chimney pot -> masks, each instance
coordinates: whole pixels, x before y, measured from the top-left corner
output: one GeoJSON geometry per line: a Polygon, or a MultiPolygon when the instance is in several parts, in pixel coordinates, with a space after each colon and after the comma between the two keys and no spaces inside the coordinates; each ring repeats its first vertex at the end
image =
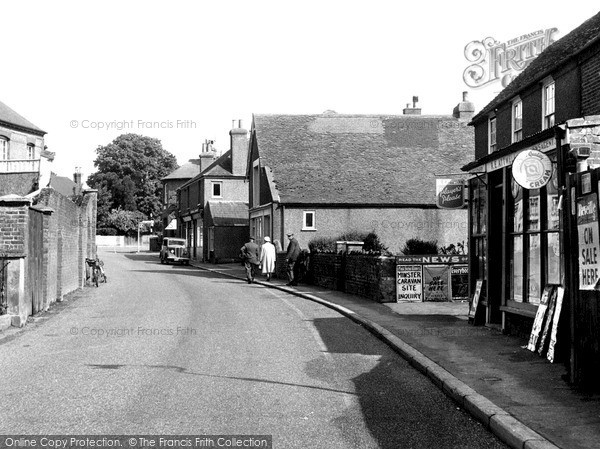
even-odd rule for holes
{"type": "Polygon", "coordinates": [[[468,101],[468,91],[463,91],[463,101],[466,101],[464,102],[468,101]]]}
{"type": "Polygon", "coordinates": [[[239,119],[238,124],[239,122],[239,124],[238,128],[242,129],[243,128],[242,123],[242,119],[239,119]]]}

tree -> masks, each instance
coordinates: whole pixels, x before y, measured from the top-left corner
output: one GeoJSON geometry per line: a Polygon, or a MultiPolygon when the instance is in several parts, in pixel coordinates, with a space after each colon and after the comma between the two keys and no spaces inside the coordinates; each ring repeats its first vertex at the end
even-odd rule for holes
{"type": "Polygon", "coordinates": [[[142,220],[152,216],[160,216],[162,189],[160,179],[167,175],[177,168],[177,162],[175,156],[163,149],[160,140],[131,133],[120,135],[107,146],[99,146],[96,151],[97,157],[94,164],[98,171],[90,175],[87,182],[89,186],[98,190],[98,229],[115,228],[116,221],[108,220],[114,210],[140,212],[142,220]]]}

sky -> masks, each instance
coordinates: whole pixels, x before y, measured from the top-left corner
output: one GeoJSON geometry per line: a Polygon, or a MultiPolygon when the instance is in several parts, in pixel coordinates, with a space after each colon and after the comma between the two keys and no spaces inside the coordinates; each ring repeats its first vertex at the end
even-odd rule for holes
{"type": "Polygon", "coordinates": [[[232,120],[243,119],[243,126],[249,130],[253,113],[319,114],[327,110],[351,114],[399,114],[416,95],[423,114],[451,114],[465,90],[478,111],[494,98],[502,87],[498,81],[480,89],[467,86],[462,75],[470,63],[464,55],[467,44],[490,37],[502,43],[541,29],[558,28],[555,38],[560,38],[600,11],[590,0],[473,2],[469,1],[367,1],[308,0],[300,2],[268,1],[111,1],[23,1],[2,3],[3,34],[0,100],[48,133],[45,138],[49,150],[56,153],[52,171],[68,178],[79,166],[85,179],[93,172],[97,146],[107,145],[120,134],[131,132],[161,139],[163,148],[176,156],[180,165],[197,156],[205,139],[214,140],[216,149],[227,152],[232,120]]]}

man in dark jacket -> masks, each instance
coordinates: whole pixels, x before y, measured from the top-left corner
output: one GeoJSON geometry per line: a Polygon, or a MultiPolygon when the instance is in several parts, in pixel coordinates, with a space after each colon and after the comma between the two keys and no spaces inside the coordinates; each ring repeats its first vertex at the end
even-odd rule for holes
{"type": "Polygon", "coordinates": [[[255,272],[260,262],[259,259],[259,246],[254,242],[254,238],[252,235],[249,240],[241,249],[241,253],[246,270],[247,280],[248,284],[254,282],[255,272]]]}
{"type": "Polygon", "coordinates": [[[300,254],[300,247],[297,240],[294,237],[294,233],[288,233],[287,235],[289,239],[289,244],[288,244],[286,257],[287,267],[288,283],[285,285],[292,286],[297,285],[297,270],[296,263],[300,254]]]}

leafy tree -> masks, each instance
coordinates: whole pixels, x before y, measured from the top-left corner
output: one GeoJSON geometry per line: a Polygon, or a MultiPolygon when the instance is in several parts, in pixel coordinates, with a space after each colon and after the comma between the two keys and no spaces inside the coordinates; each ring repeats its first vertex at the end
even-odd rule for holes
{"type": "Polygon", "coordinates": [[[402,253],[405,255],[427,255],[438,254],[439,249],[438,244],[436,240],[429,241],[425,241],[421,239],[417,238],[413,238],[406,241],[402,253]]]}
{"type": "Polygon", "coordinates": [[[98,190],[98,228],[113,228],[119,222],[114,220],[113,210],[140,212],[142,221],[151,216],[158,217],[161,210],[161,202],[162,190],[160,179],[167,175],[177,168],[177,164],[175,156],[163,149],[160,140],[131,133],[120,135],[108,145],[97,147],[97,159],[93,162],[98,171],[90,175],[87,182],[89,186],[98,190]]]}
{"type": "Polygon", "coordinates": [[[139,223],[145,219],[144,214],[138,211],[132,211],[124,210],[119,208],[112,211],[107,218],[106,223],[109,228],[116,229],[117,233],[121,235],[133,236],[137,234],[139,223]]]}

